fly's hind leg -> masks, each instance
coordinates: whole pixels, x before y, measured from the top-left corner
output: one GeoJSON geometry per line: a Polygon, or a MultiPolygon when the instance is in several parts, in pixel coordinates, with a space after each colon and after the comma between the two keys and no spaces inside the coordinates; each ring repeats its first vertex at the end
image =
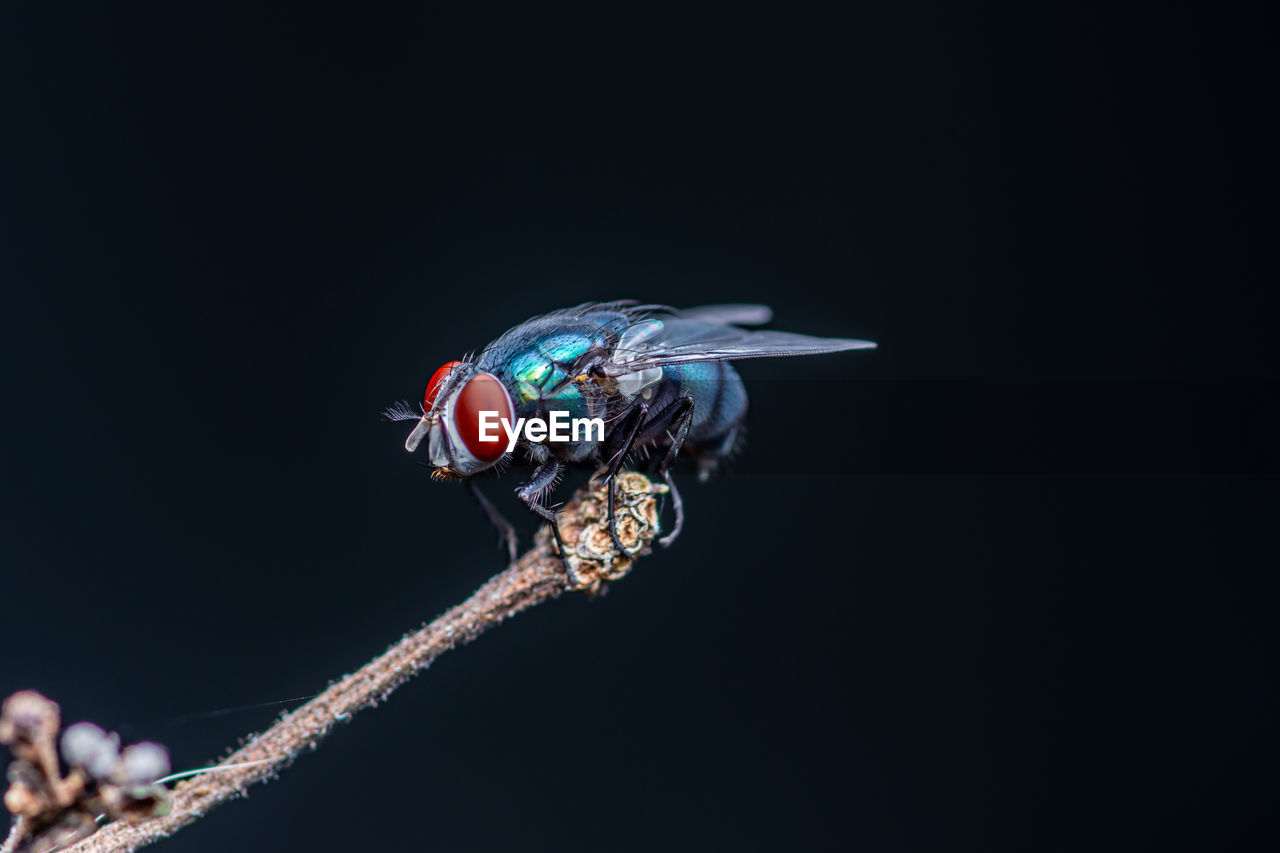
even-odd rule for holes
{"type": "Polygon", "coordinates": [[[657,540],[664,548],[672,545],[682,530],[684,519],[684,514],[681,496],[669,470],[662,470],[661,474],[665,483],[668,487],[672,500],[675,519],[673,526],[669,534],[657,540]]]}
{"type": "Polygon", "coordinates": [[[742,427],[738,425],[730,429],[715,448],[699,451],[696,462],[699,482],[707,482],[723,460],[733,455],[741,441],[742,427]]]}
{"type": "Polygon", "coordinates": [[[684,520],[683,503],[678,489],[671,475],[670,470],[684,444],[691,426],[695,404],[694,397],[688,396],[681,400],[676,414],[677,428],[667,452],[659,465],[658,470],[671,494],[675,519],[671,532],[657,541],[664,547],[670,547],[682,531],[684,520]]]}

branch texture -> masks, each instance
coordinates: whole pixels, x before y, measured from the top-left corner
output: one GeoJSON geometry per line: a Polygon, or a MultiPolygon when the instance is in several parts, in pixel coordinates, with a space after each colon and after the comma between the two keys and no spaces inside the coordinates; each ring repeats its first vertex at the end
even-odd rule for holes
{"type": "MultiPolygon", "coordinates": [[[[480,587],[474,594],[421,629],[407,635],[380,656],[336,682],[319,695],[234,751],[207,773],[184,779],[172,790],[170,814],[139,823],[114,822],[69,849],[75,853],[125,853],[167,837],[258,782],[273,778],[304,752],[315,747],[339,723],[385,699],[397,687],[426,668],[442,653],[468,642],[512,616],[571,589],[597,593],[605,582],[622,577],[629,569],[634,557],[616,553],[607,525],[607,497],[604,489],[585,487],[559,514],[573,579],[571,583],[545,529],[537,535],[534,546],[515,563],[480,587]]],[[[655,496],[667,489],[632,471],[618,475],[617,531],[631,556],[646,552],[659,527],[655,496]]]]}

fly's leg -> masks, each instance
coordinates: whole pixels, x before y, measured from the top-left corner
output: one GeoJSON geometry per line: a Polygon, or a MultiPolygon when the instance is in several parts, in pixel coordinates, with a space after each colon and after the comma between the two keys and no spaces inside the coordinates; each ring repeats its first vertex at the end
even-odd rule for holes
{"type": "MultiPolygon", "coordinates": [[[[688,395],[659,412],[640,438],[640,443],[645,444],[675,423],[676,431],[669,448],[658,469],[671,491],[676,515],[675,525],[670,535],[659,540],[665,547],[669,546],[679,534],[683,525],[683,505],[679,494],[670,475],[669,471],[685,441],[691,425],[695,399],[688,395]]],[[[615,548],[624,555],[631,555],[621,542],[616,530],[615,497],[614,475],[610,474],[608,495],[609,529],[615,548]]],[[[634,429],[629,439],[628,451],[638,438],[634,429]]],[[[646,405],[641,416],[649,410],[646,405]]]]}
{"type": "Polygon", "coordinates": [[[615,548],[619,553],[625,556],[630,556],[630,553],[621,541],[616,529],[615,505],[616,501],[616,478],[610,477],[607,484],[607,493],[608,499],[607,504],[609,523],[609,532],[615,548]]]}
{"type": "Polygon", "coordinates": [[[630,428],[627,438],[622,447],[610,462],[606,475],[606,478],[610,483],[623,466],[628,455],[632,450],[650,409],[649,403],[641,403],[632,416],[633,422],[630,428]]]}
{"type": "Polygon", "coordinates": [[[517,555],[517,537],[514,528],[502,515],[498,510],[483,494],[474,480],[468,479],[463,481],[468,491],[485,513],[490,522],[497,528],[506,545],[510,563],[515,562],[517,555]]]}
{"type": "Polygon", "coordinates": [[[671,475],[669,470],[662,470],[661,474],[672,498],[675,520],[671,532],[657,541],[664,547],[670,547],[681,532],[684,521],[683,505],[680,493],[671,475]]]}
{"type": "Polygon", "coordinates": [[[700,482],[706,482],[722,460],[732,454],[738,443],[741,430],[741,425],[734,427],[727,432],[716,449],[700,452],[697,463],[698,478],[700,482]]]}
{"type": "Polygon", "coordinates": [[[675,520],[671,532],[657,541],[664,547],[670,547],[682,531],[684,520],[682,499],[670,473],[672,467],[686,439],[692,423],[695,401],[693,397],[689,396],[682,399],[679,404],[680,408],[675,416],[678,420],[677,429],[666,454],[659,465],[658,470],[669,489],[672,497],[675,520]]]}
{"type": "Polygon", "coordinates": [[[561,463],[553,457],[548,457],[538,465],[528,481],[515,490],[518,498],[534,513],[547,521],[554,537],[558,554],[561,558],[571,585],[579,585],[580,579],[569,561],[558,524],[555,512],[540,503],[541,497],[553,488],[562,469],[561,463]]]}
{"type": "Polygon", "coordinates": [[[536,503],[529,503],[528,506],[530,510],[547,521],[553,534],[556,545],[557,556],[561,557],[566,571],[570,576],[570,580],[576,584],[578,579],[567,557],[567,552],[559,529],[557,517],[554,511],[536,503]]]}
{"type": "Polygon", "coordinates": [[[642,403],[631,416],[634,422],[631,426],[625,443],[612,460],[605,475],[607,487],[609,527],[610,536],[616,550],[623,555],[630,557],[630,553],[621,541],[617,533],[615,508],[616,500],[616,476],[634,445],[649,411],[649,403],[642,403]]]}

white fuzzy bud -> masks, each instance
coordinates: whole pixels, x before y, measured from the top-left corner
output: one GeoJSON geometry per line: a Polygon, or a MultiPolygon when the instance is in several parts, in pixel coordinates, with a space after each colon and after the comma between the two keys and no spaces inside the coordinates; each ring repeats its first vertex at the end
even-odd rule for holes
{"type": "Polygon", "coordinates": [[[93,778],[105,778],[111,774],[119,760],[118,742],[114,736],[109,735],[101,728],[93,723],[81,722],[68,727],[63,733],[61,740],[61,749],[63,757],[69,765],[82,767],[93,778]]]}
{"type": "Polygon", "coordinates": [[[141,742],[125,749],[123,753],[123,773],[129,782],[140,785],[150,784],[170,773],[170,763],[167,750],[158,744],[150,742],[141,742]]]}

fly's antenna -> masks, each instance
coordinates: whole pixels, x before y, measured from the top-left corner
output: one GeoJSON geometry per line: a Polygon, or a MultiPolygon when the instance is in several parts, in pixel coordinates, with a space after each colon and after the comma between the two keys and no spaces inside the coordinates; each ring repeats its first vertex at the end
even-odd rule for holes
{"type": "Polygon", "coordinates": [[[381,414],[384,419],[391,422],[414,421],[421,419],[424,413],[420,404],[416,404],[408,400],[400,400],[383,409],[381,414]]]}

